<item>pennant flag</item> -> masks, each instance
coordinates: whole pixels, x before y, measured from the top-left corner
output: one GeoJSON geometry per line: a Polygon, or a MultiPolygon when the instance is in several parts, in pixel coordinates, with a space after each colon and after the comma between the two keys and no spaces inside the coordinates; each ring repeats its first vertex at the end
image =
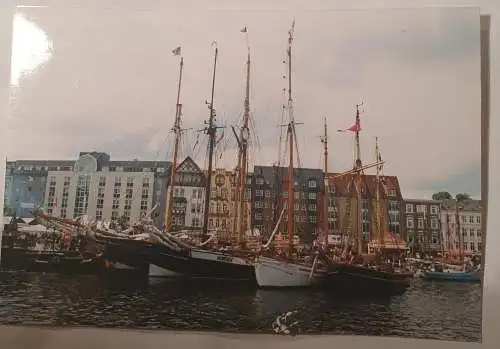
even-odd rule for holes
{"type": "Polygon", "coordinates": [[[361,131],[361,129],[359,121],[355,121],[357,122],[352,126],[346,129],[336,130],[339,132],[357,132],[361,131]]]}
{"type": "Polygon", "coordinates": [[[247,33],[247,27],[246,26],[240,30],[240,32],[245,33],[247,33]]]}
{"type": "Polygon", "coordinates": [[[172,52],[174,56],[178,56],[181,55],[181,46],[178,47],[173,50],[172,51],[172,52]]]}

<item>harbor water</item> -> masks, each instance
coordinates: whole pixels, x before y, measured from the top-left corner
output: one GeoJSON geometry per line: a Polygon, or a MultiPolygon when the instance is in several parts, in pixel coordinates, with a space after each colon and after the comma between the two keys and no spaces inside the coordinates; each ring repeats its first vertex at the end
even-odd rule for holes
{"type": "Polygon", "coordinates": [[[114,327],[119,328],[233,331],[254,332],[272,332],[272,323],[279,314],[297,309],[301,333],[316,334],[322,333],[339,334],[396,336],[478,342],[481,335],[481,285],[429,282],[417,279],[403,295],[380,298],[367,297],[352,299],[335,296],[319,290],[261,290],[231,286],[216,287],[205,282],[190,282],[160,279],[136,280],[123,277],[110,279],[96,276],[69,276],[34,273],[13,273],[1,272],[0,277],[0,323],[7,324],[114,327]]]}

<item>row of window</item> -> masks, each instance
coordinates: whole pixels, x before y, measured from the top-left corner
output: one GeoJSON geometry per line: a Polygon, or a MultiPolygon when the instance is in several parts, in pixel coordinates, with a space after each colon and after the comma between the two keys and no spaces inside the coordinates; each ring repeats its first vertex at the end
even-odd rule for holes
{"type": "MultiPolygon", "coordinates": [[[[428,206],[424,204],[408,204],[407,202],[406,207],[406,213],[427,213],[427,208],[428,206]],[[414,205],[416,209],[414,211],[414,205]]],[[[430,214],[434,215],[439,213],[439,206],[437,205],[430,205],[430,214]]]]}

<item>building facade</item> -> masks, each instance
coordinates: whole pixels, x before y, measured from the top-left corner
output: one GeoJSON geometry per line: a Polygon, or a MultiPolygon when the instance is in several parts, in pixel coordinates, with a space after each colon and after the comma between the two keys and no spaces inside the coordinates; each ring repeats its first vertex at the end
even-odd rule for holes
{"type": "MultiPolygon", "coordinates": [[[[173,199],[172,222],[174,229],[200,229],[203,224],[204,204],[206,181],[206,177],[204,173],[194,161],[191,157],[187,157],[184,161],[180,163],[176,170],[173,187],[173,199]]],[[[164,220],[165,211],[163,209],[162,214],[162,219],[164,220]]],[[[161,208],[164,208],[164,203],[162,203],[161,208]]]]}
{"type": "MultiPolygon", "coordinates": [[[[287,237],[287,224],[289,216],[287,212],[288,189],[288,183],[287,176],[288,170],[286,167],[268,166],[255,166],[253,176],[251,180],[252,214],[251,220],[252,226],[262,231],[265,235],[269,235],[273,230],[282,210],[285,209],[281,222],[279,231],[287,237]]],[[[294,170],[294,208],[295,234],[303,241],[307,241],[312,239],[318,231],[319,212],[318,205],[323,187],[323,174],[321,170],[317,169],[310,169],[300,168],[294,170]]]]}
{"type": "MultiPolygon", "coordinates": [[[[15,161],[10,164],[8,199],[9,209],[20,211],[25,207],[43,207],[46,213],[57,217],[70,218],[85,214],[98,220],[115,220],[122,216],[127,220],[135,220],[150,210],[157,200],[154,189],[155,183],[168,169],[171,164],[167,162],[145,161],[111,161],[108,154],[95,152],[81,152],[77,161],[15,161]]],[[[30,216],[25,214],[17,214],[21,216],[30,216]]]]}
{"type": "MultiPolygon", "coordinates": [[[[217,232],[219,239],[228,241],[229,240],[237,240],[238,234],[236,222],[237,218],[237,203],[236,198],[237,192],[236,173],[233,171],[229,171],[222,169],[217,169],[212,172],[211,181],[210,203],[208,221],[208,229],[217,232]]],[[[246,208],[243,213],[244,214],[243,223],[243,231],[247,231],[251,226],[251,197],[248,197],[251,187],[252,175],[247,175],[247,185],[246,194],[244,198],[246,208]]]]}
{"type": "Polygon", "coordinates": [[[5,189],[4,194],[4,211],[6,215],[19,217],[32,218],[34,209],[44,205],[45,189],[46,190],[48,171],[59,171],[72,170],[75,161],[41,160],[18,160],[16,161],[6,161],[5,189]]]}
{"type": "MultiPolygon", "coordinates": [[[[337,173],[329,173],[327,177],[328,213],[328,233],[334,241],[340,243],[355,236],[358,231],[361,235],[365,244],[382,236],[385,240],[389,233],[405,240],[406,233],[403,221],[403,200],[398,179],[394,176],[384,176],[380,178],[380,185],[377,189],[377,180],[375,175],[364,175],[360,187],[361,201],[358,205],[358,195],[355,185],[355,175],[345,175],[341,176],[337,173]],[[377,190],[379,197],[377,202],[377,190]]],[[[319,208],[321,227],[324,223],[324,203],[321,199],[319,208]]]]}
{"type": "Polygon", "coordinates": [[[478,253],[482,251],[482,226],[481,222],[482,218],[482,206],[480,200],[468,200],[458,203],[458,214],[459,224],[457,224],[456,200],[445,200],[441,202],[441,230],[444,249],[451,253],[461,250],[466,253],[478,253]]]}
{"type": "Polygon", "coordinates": [[[407,238],[407,243],[412,251],[418,253],[434,253],[442,251],[441,215],[441,202],[433,200],[426,200],[406,199],[404,203],[405,211],[405,217],[404,222],[406,226],[407,238]]]}

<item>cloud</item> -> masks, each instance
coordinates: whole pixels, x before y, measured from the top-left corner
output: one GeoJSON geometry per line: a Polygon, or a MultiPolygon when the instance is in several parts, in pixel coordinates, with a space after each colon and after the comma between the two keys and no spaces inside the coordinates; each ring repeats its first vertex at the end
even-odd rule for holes
{"type": "Polygon", "coordinates": [[[61,9],[57,16],[41,9],[22,9],[53,41],[53,56],[36,73],[22,79],[10,111],[9,132],[9,158],[74,158],[79,151],[93,149],[110,152],[112,157],[164,159],[172,154],[170,129],[174,119],[179,57],[172,57],[171,50],[181,44],[185,61],[181,101],[183,105],[183,126],[186,130],[181,155],[192,155],[203,167],[206,141],[200,132],[209,113],[204,101],[210,98],[213,57],[212,41],[216,39],[220,48],[215,99],[218,125],[225,127],[224,155],[215,162],[217,166],[233,167],[236,162],[234,137],[230,128],[242,119],[246,52],[245,36],[238,31],[244,26],[248,26],[252,57],[251,82],[251,109],[255,131],[251,160],[259,165],[277,162],[282,108],[284,101],[286,40],[292,17],[296,20],[292,76],[295,117],[304,125],[297,126],[300,159],[303,166],[321,167],[322,152],[319,140],[324,116],[328,117],[330,136],[329,162],[333,171],[344,171],[352,166],[353,139],[347,134],[338,134],[335,130],[351,126],[354,120],[354,104],[364,101],[362,120],[362,156],[365,163],[373,160],[375,135],[379,137],[386,174],[398,175],[405,195],[427,195],[427,189],[446,187],[453,191],[476,191],[480,178],[474,170],[480,157],[479,18],[477,9],[443,9],[375,11],[302,12],[294,14],[284,12],[198,11],[181,9],[177,11],[89,10],[61,9]],[[463,174],[459,181],[453,176],[463,174]]]}

